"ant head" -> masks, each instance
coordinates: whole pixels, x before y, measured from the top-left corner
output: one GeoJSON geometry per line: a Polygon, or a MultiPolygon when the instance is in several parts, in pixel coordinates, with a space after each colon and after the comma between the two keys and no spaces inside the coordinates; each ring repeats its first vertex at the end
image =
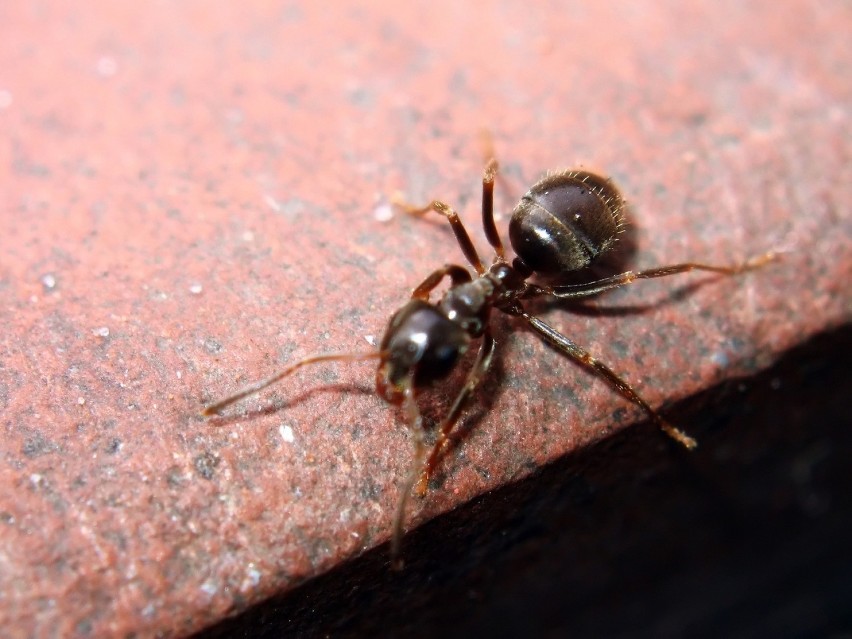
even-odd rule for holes
{"type": "Polygon", "coordinates": [[[390,403],[397,404],[402,402],[406,380],[413,375],[414,386],[421,386],[446,376],[451,371],[461,355],[466,351],[470,338],[460,325],[451,321],[435,307],[421,300],[413,299],[394,314],[389,323],[379,350],[385,354],[377,370],[376,385],[378,394],[390,403]]]}

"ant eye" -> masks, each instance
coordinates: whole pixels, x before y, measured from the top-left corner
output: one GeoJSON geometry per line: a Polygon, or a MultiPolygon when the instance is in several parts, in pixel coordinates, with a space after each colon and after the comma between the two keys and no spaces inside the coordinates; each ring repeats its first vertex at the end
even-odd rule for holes
{"type": "Polygon", "coordinates": [[[461,350],[456,342],[446,342],[448,343],[438,344],[427,352],[424,355],[420,370],[425,378],[434,379],[439,379],[444,377],[451,372],[461,354],[461,350]]]}
{"type": "Polygon", "coordinates": [[[448,345],[442,345],[435,350],[434,357],[436,363],[443,364],[450,364],[455,361],[457,355],[457,351],[455,348],[448,345]]]}
{"type": "Polygon", "coordinates": [[[455,350],[447,346],[441,346],[435,349],[434,357],[432,359],[435,364],[439,366],[446,366],[453,363],[456,359],[456,354],[455,350]]]}

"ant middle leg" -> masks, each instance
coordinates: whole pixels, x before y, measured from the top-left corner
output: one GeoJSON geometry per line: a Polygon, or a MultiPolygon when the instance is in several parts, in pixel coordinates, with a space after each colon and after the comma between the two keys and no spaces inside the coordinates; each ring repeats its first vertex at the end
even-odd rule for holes
{"type": "MultiPolygon", "coordinates": [[[[414,215],[423,215],[431,211],[444,215],[450,223],[455,236],[466,258],[479,275],[485,274],[486,269],[463,223],[453,208],[443,202],[436,200],[423,207],[414,206],[398,198],[393,198],[392,203],[407,213],[414,215]]],[[[494,220],[493,201],[494,185],[499,166],[493,154],[493,149],[489,135],[484,134],[484,144],[487,159],[482,178],[482,221],[485,234],[488,241],[500,259],[505,259],[505,250],[494,220]]]]}
{"type": "Polygon", "coordinates": [[[496,342],[487,328],[481,342],[476,362],[468,375],[464,385],[456,397],[449,411],[442,421],[438,431],[437,437],[427,461],[423,468],[416,490],[421,497],[427,490],[429,480],[437,465],[440,461],[449,443],[449,438],[471,396],[487,372],[491,364],[496,342]]]}
{"type": "Polygon", "coordinates": [[[445,203],[438,200],[433,201],[426,206],[422,207],[413,206],[398,200],[393,204],[411,215],[423,215],[429,212],[434,211],[446,217],[450,224],[457,241],[466,258],[480,276],[484,274],[486,269],[463,223],[454,209],[445,203]]]}
{"type": "Polygon", "coordinates": [[[605,380],[624,397],[640,407],[660,429],[670,437],[688,449],[694,449],[698,443],[691,437],[665,420],[624,380],[605,364],[599,361],[586,351],[564,335],[540,319],[523,311],[518,314],[524,318],[533,329],[548,343],[560,352],[588,369],[592,372],[605,380]]]}
{"type": "Polygon", "coordinates": [[[489,243],[494,249],[499,259],[505,259],[505,251],[496,226],[494,218],[493,196],[495,179],[498,169],[498,164],[492,155],[486,163],[483,173],[482,184],[482,221],[485,234],[489,243]]]}
{"type": "Polygon", "coordinates": [[[728,266],[719,266],[696,263],[685,263],[659,267],[637,272],[629,271],[599,280],[581,284],[549,287],[540,285],[528,284],[524,298],[548,295],[561,299],[581,298],[591,296],[632,283],[637,280],[664,277],[676,274],[689,272],[694,270],[712,272],[730,276],[759,268],[778,257],[776,251],[769,251],[738,265],[728,266]]]}

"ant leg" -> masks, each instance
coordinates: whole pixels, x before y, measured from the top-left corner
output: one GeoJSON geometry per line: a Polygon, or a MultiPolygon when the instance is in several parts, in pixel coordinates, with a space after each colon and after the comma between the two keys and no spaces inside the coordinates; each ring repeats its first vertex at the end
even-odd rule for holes
{"type": "Polygon", "coordinates": [[[409,474],[402,486],[395,513],[390,547],[391,565],[394,570],[401,570],[403,566],[403,561],[400,556],[401,542],[404,532],[404,523],[407,504],[413,487],[421,473],[425,454],[425,431],[419,409],[417,405],[412,373],[406,377],[403,389],[403,407],[406,413],[407,425],[414,436],[414,454],[409,474]]]}
{"type": "Polygon", "coordinates": [[[688,449],[693,449],[698,445],[695,440],[663,419],[645,400],[640,397],[630,385],[607,366],[593,357],[589,353],[565,336],[540,319],[521,310],[520,314],[543,339],[563,354],[587,368],[604,379],[625,398],[642,408],[655,424],[670,437],[688,449]]]}
{"type": "Polygon", "coordinates": [[[492,155],[487,162],[483,173],[482,184],[482,220],[485,233],[489,244],[494,248],[498,258],[505,259],[505,251],[494,220],[493,207],[493,200],[494,184],[498,169],[498,164],[492,155]]]}
{"type": "Polygon", "coordinates": [[[730,266],[718,266],[696,263],[685,263],[659,267],[637,272],[629,271],[613,276],[592,282],[575,285],[568,285],[551,287],[529,284],[523,297],[527,298],[543,295],[549,295],[562,299],[580,298],[590,296],[629,284],[639,279],[652,279],[695,270],[715,272],[725,275],[734,275],[756,269],[777,258],[777,252],[770,251],[738,265],[730,266]]]}
{"type": "Polygon", "coordinates": [[[413,215],[423,215],[431,211],[434,211],[443,215],[448,219],[458,243],[462,250],[466,258],[474,268],[479,275],[483,274],[486,270],[481,260],[471,239],[457,213],[448,205],[440,201],[436,200],[424,207],[416,207],[396,200],[394,204],[402,209],[406,212],[413,215]]]}
{"type": "Polygon", "coordinates": [[[461,414],[472,394],[489,369],[495,348],[495,341],[487,329],[483,336],[476,362],[468,375],[464,386],[457,396],[451,408],[441,423],[436,441],[433,446],[427,462],[423,468],[417,488],[417,493],[422,496],[427,490],[429,478],[442,457],[449,442],[449,437],[461,414]]]}
{"type": "Polygon", "coordinates": [[[251,385],[226,398],[205,407],[202,411],[202,415],[207,416],[214,415],[226,407],[244,398],[260,391],[288,376],[303,366],[324,361],[353,361],[373,359],[381,359],[387,355],[381,351],[372,351],[374,352],[356,353],[326,354],[311,356],[296,362],[271,377],[251,385]]]}
{"type": "Polygon", "coordinates": [[[412,293],[412,298],[428,301],[430,292],[440,284],[444,277],[450,275],[452,286],[468,282],[472,279],[468,270],[458,265],[448,264],[432,273],[416,287],[412,293]]]}

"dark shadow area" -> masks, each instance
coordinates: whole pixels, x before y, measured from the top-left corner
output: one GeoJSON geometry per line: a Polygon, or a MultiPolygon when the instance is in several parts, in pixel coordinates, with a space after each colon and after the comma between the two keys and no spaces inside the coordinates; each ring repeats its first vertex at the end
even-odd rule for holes
{"type": "Polygon", "coordinates": [[[197,635],[199,639],[226,637],[314,637],[331,636],[449,637],[752,636],[790,637],[827,636],[852,629],[852,378],[847,367],[852,348],[852,326],[818,336],[787,354],[771,369],[755,377],[728,382],[664,410],[674,423],[685,425],[701,444],[693,454],[675,447],[650,424],[639,424],[596,446],[578,451],[536,472],[532,477],[483,496],[415,530],[405,539],[406,570],[390,573],[386,546],[370,552],[288,593],[197,635]]]}

